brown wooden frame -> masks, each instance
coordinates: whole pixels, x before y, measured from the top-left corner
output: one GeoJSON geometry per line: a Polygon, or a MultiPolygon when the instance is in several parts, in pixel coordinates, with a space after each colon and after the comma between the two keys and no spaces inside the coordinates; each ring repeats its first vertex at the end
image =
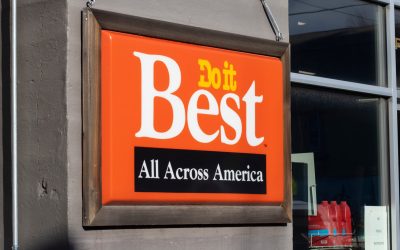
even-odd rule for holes
{"type": "Polygon", "coordinates": [[[82,70],[83,85],[82,89],[83,151],[83,226],[127,226],[150,225],[200,225],[255,224],[286,223],[291,221],[292,212],[291,173],[290,155],[291,151],[290,124],[290,67],[289,44],[285,43],[200,28],[139,17],[125,15],[94,9],[85,9],[83,13],[82,70]],[[193,204],[175,205],[123,205],[103,206],[101,202],[101,130],[100,83],[101,79],[100,58],[100,51],[101,45],[100,32],[104,29],[153,37],[232,50],[276,57],[282,60],[284,67],[284,112],[285,126],[284,130],[285,142],[285,192],[284,202],[280,204],[265,204],[259,205],[245,204],[225,205],[193,204]]]}

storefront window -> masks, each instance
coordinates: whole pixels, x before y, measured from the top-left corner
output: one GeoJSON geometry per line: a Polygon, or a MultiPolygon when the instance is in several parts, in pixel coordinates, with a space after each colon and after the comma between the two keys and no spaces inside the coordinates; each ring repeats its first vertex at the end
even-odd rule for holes
{"type": "Polygon", "coordinates": [[[309,0],[289,0],[289,14],[290,40],[292,48],[292,72],[318,76],[373,85],[387,86],[385,70],[386,66],[385,20],[384,8],[378,5],[358,0],[339,0],[331,1],[309,0]]]}
{"type": "MultiPolygon", "coordinates": [[[[398,148],[397,146],[398,154],[398,159],[400,159],[400,138],[399,140],[400,134],[400,112],[398,109],[397,114],[397,125],[398,141],[398,148]]],[[[399,182],[400,184],[400,180],[399,178],[399,182]]],[[[400,168],[400,163],[399,166],[400,168]]],[[[400,176],[399,177],[400,179],[400,176]]]]}
{"type": "Polygon", "coordinates": [[[378,248],[366,248],[367,244],[381,244],[388,247],[388,194],[386,142],[386,101],[382,98],[325,90],[301,87],[295,85],[292,89],[292,157],[293,181],[294,249],[321,248],[374,249],[378,248]]]}

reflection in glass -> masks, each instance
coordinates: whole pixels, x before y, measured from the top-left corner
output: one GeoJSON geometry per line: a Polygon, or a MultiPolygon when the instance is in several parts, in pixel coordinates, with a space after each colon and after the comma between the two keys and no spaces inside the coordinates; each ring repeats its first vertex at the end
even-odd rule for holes
{"type": "Polygon", "coordinates": [[[304,244],[327,247],[336,247],[343,245],[356,249],[364,249],[365,239],[365,229],[364,212],[367,206],[386,206],[388,201],[387,186],[387,156],[379,153],[385,151],[386,139],[386,121],[385,100],[378,98],[305,88],[294,86],[292,90],[292,160],[297,157],[291,169],[296,168],[293,175],[294,198],[293,203],[295,248],[304,244]],[[316,204],[318,216],[310,216],[310,203],[314,201],[312,195],[305,198],[305,188],[315,187],[316,204]],[[343,221],[342,225],[327,224],[328,216],[332,220],[343,221]],[[307,160],[300,160],[308,155],[312,157],[313,161],[307,160]],[[313,177],[315,185],[309,185],[313,177]],[[305,162],[305,165],[299,165],[299,162],[305,162]],[[328,237],[335,233],[336,237],[328,237]]]}
{"type": "Polygon", "coordinates": [[[358,0],[338,0],[332,1],[310,0],[289,0],[289,23],[290,31],[292,72],[318,76],[374,85],[386,86],[385,36],[384,8],[378,5],[358,0]]]}

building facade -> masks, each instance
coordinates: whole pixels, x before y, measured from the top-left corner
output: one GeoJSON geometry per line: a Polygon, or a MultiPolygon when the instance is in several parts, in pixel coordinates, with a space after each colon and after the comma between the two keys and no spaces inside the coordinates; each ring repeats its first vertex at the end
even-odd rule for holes
{"type": "MultiPolygon", "coordinates": [[[[83,27],[87,2],[83,0],[20,0],[18,4],[18,141],[19,232],[20,249],[303,249],[329,247],[340,249],[400,249],[398,142],[398,69],[396,61],[400,57],[397,49],[400,45],[400,2],[392,0],[376,0],[372,1],[352,0],[319,1],[313,0],[266,1],[283,36],[281,43],[290,43],[290,53],[292,169],[292,219],[291,223],[200,225],[84,227],[82,222],[84,209],[82,180],[83,168],[83,102],[82,97],[83,65],[83,27]]],[[[276,34],[259,0],[221,0],[217,1],[171,0],[120,0],[110,1],[97,0],[90,7],[97,10],[145,18],[272,41],[276,41],[276,34]]],[[[10,52],[10,1],[1,1],[2,106],[2,140],[0,205],[0,242],[3,249],[10,249],[12,245],[11,175],[10,52]]]]}

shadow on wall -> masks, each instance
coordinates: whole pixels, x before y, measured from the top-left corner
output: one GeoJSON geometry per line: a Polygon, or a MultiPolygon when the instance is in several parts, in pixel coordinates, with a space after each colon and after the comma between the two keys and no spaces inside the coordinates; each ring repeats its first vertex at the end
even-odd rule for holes
{"type": "Polygon", "coordinates": [[[25,249],[30,250],[72,250],[76,249],[70,243],[65,241],[65,238],[61,238],[57,239],[50,239],[47,241],[37,245],[25,248],[25,249]]]}
{"type": "Polygon", "coordinates": [[[1,242],[0,248],[7,249],[11,249],[12,242],[11,197],[10,192],[3,192],[4,190],[11,190],[11,171],[10,167],[11,161],[11,150],[10,152],[11,144],[11,133],[10,122],[2,122],[5,121],[10,121],[11,117],[10,112],[10,88],[9,84],[10,80],[10,68],[8,63],[10,59],[10,22],[9,20],[10,16],[9,11],[10,5],[8,0],[1,0],[1,43],[1,93],[1,118],[2,132],[1,136],[2,142],[0,146],[3,154],[0,157],[0,169],[3,173],[1,183],[2,181],[2,187],[0,187],[0,191],[3,195],[1,203],[0,216],[1,214],[0,223],[4,224],[0,226],[1,234],[0,238],[1,242]]]}

